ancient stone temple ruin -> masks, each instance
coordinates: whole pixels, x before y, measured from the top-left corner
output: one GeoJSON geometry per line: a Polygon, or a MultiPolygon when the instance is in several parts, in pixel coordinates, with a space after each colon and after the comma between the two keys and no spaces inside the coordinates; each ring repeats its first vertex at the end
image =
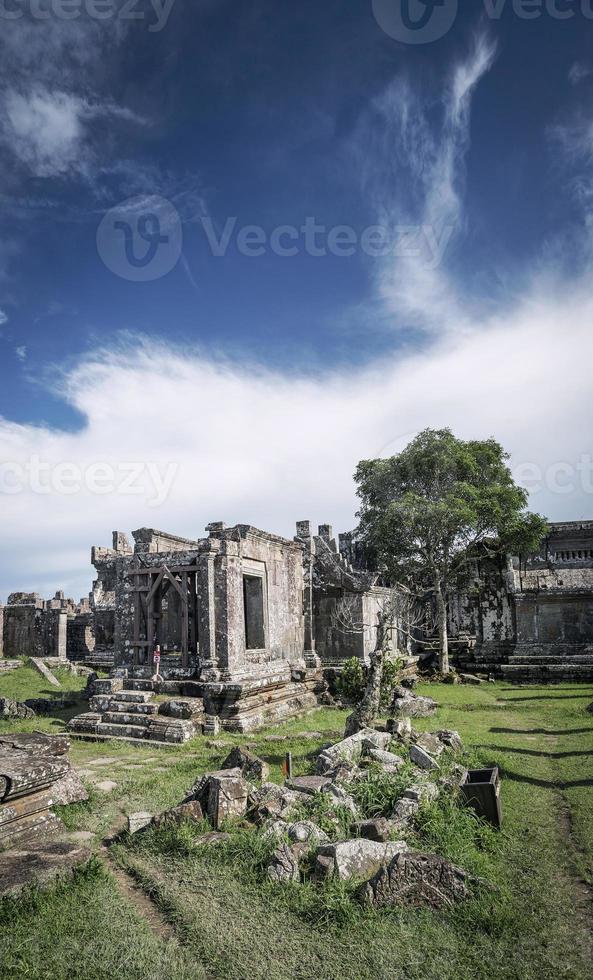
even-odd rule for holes
{"type": "Polygon", "coordinates": [[[194,541],[145,527],[133,532],[133,548],[124,534],[114,531],[113,549],[93,548],[92,560],[99,575],[93,586],[92,603],[95,616],[95,661],[99,650],[114,663],[115,677],[96,683],[90,710],[70,722],[73,731],[86,735],[183,741],[198,729],[246,731],[313,709],[323,685],[322,665],[357,656],[366,660],[376,640],[376,610],[386,590],[373,586],[367,576],[356,572],[339,552],[328,525],[320,526],[318,535],[311,534],[308,522],[299,522],[293,541],[244,524],[229,528],[221,523],[207,525],[208,537],[194,541]],[[331,609],[345,593],[356,598],[366,625],[340,645],[332,622],[331,609]],[[168,695],[173,701],[153,701],[153,692],[168,695]]]}
{"type": "Polygon", "coordinates": [[[513,680],[593,680],[593,521],[552,523],[536,555],[524,556],[481,557],[472,562],[468,578],[449,602],[450,631],[453,638],[454,660],[465,669],[486,671],[513,680]]]}
{"type": "MultiPolygon", "coordinates": [[[[330,525],[321,525],[315,535],[304,520],[297,524],[295,538],[289,539],[246,525],[209,524],[206,538],[188,539],[146,527],[132,532],[133,545],[124,532],[113,532],[112,548],[93,547],[91,559],[97,573],[89,599],[76,604],[59,593],[49,602],[23,593],[12,594],[3,610],[4,656],[64,657],[112,672],[108,679],[97,679],[88,710],[71,721],[71,730],[82,736],[136,738],[158,741],[183,741],[200,731],[249,731],[268,723],[279,722],[316,707],[329,673],[354,656],[367,663],[376,644],[378,614],[390,594],[363,565],[349,535],[341,535],[337,545],[330,525]],[[359,629],[344,630],[337,613],[345,600],[359,629]]],[[[593,522],[553,524],[537,555],[489,557],[486,552],[475,556],[448,600],[452,663],[462,668],[517,680],[593,679],[593,522]]],[[[391,642],[405,656],[431,651],[432,636],[394,626],[391,642]]]]}
{"type": "Polygon", "coordinates": [[[92,659],[94,644],[93,616],[89,599],[85,598],[76,603],[59,591],[52,599],[44,600],[36,593],[11,593],[5,606],[0,605],[0,655],[7,657],[32,657],[77,660],[92,659]]]}

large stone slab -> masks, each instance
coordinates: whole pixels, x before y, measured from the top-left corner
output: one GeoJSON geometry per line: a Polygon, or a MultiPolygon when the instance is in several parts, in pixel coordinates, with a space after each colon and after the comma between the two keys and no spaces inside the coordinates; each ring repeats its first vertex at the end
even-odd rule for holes
{"type": "Polygon", "coordinates": [[[79,844],[62,840],[47,840],[15,847],[10,850],[0,852],[0,896],[15,896],[24,889],[34,885],[40,887],[48,885],[57,878],[68,874],[90,858],[90,851],[79,844]]]}
{"type": "Polygon", "coordinates": [[[395,856],[408,849],[408,845],[402,841],[385,843],[362,838],[320,846],[317,852],[316,859],[316,872],[318,876],[323,877],[333,876],[341,880],[349,880],[354,878],[365,879],[372,875],[384,864],[392,860],[395,856]]]}
{"type": "Polygon", "coordinates": [[[41,659],[31,657],[27,663],[34,668],[46,681],[56,687],[61,687],[61,683],[44,663],[41,659]]]}
{"type": "Polygon", "coordinates": [[[470,892],[469,887],[470,875],[438,855],[409,851],[401,851],[387,864],[379,869],[369,881],[362,886],[358,894],[361,901],[376,908],[387,907],[407,907],[426,906],[437,909],[450,905],[459,900],[469,897],[470,892]]]}

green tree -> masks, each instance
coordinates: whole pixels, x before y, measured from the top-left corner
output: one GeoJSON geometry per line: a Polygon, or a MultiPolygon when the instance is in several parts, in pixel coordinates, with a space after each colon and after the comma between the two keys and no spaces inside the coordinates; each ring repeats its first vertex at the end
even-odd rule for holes
{"type": "Polygon", "coordinates": [[[434,592],[439,641],[439,666],[443,673],[449,672],[447,617],[447,595],[452,584],[469,558],[476,554],[479,546],[490,554],[509,552],[526,553],[535,550],[547,531],[546,519],[527,511],[527,492],[515,483],[507,463],[509,456],[495,439],[465,441],[456,438],[449,429],[435,430],[428,429],[420,433],[399,455],[384,459],[360,461],[355,474],[361,504],[357,534],[377,568],[389,579],[405,583],[413,589],[434,592]]]}

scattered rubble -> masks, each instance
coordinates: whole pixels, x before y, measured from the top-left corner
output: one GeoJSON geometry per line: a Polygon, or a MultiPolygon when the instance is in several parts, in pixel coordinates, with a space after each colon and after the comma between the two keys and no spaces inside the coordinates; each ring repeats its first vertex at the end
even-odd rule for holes
{"type": "Polygon", "coordinates": [[[27,719],[35,718],[35,711],[24,702],[19,702],[10,698],[0,697],[0,719],[6,720],[27,719]]]}
{"type": "Polygon", "coordinates": [[[212,840],[224,839],[225,835],[217,832],[228,817],[243,818],[260,827],[264,839],[270,841],[270,855],[266,869],[267,878],[275,883],[298,882],[311,873],[316,880],[362,881],[357,894],[360,900],[375,907],[421,905],[437,908],[469,895],[470,876],[441,857],[412,850],[406,840],[400,839],[411,827],[422,805],[438,798],[440,792],[454,792],[464,778],[465,770],[453,757],[464,748],[459,734],[453,731],[415,732],[408,717],[392,723],[390,732],[367,727],[321,750],[316,759],[316,774],[288,777],[283,786],[267,781],[267,765],[245,747],[233,747],[220,770],[199,776],[182,804],[154,818],[149,814],[130,815],[135,827],[162,826],[188,819],[198,821],[207,818],[213,829],[212,840]],[[385,777],[401,780],[403,772],[410,775],[410,784],[401,790],[391,811],[364,819],[365,808],[355,800],[365,798],[360,789],[382,771],[385,777]]]}
{"type": "Polygon", "coordinates": [[[222,764],[222,769],[230,769],[239,768],[246,780],[253,782],[267,781],[269,775],[269,766],[261,759],[245,748],[234,747],[222,764]]]}

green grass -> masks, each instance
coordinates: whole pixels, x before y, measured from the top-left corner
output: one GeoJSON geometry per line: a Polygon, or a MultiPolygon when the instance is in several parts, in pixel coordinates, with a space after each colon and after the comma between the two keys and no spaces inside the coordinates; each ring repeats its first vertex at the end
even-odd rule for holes
{"type": "Polygon", "coordinates": [[[54,687],[32,667],[23,666],[10,671],[0,673],[0,696],[22,701],[31,698],[59,697],[64,694],[75,694],[83,690],[86,684],[86,677],[81,677],[67,670],[56,668],[51,671],[60,683],[60,688],[54,687]]]}
{"type": "MultiPolygon", "coordinates": [[[[498,763],[502,773],[503,831],[496,832],[446,800],[423,807],[412,843],[443,854],[493,884],[477,890],[471,900],[439,914],[424,910],[372,913],[357,905],[348,886],[306,884],[283,887],[266,882],[263,871],[270,844],[240,826],[233,828],[231,843],[215,850],[196,849],[189,829],[147,835],[118,845],[113,856],[132,873],[174,927],[179,945],[163,944],[142,924],[105,877],[95,872],[29,902],[0,905],[0,973],[3,979],[118,976],[119,980],[160,976],[244,980],[313,980],[486,980],[545,980],[556,977],[580,980],[590,976],[592,952],[591,897],[582,882],[593,885],[593,716],[584,710],[593,699],[592,686],[514,687],[502,683],[471,687],[423,685],[421,690],[440,701],[437,717],[416,722],[422,729],[455,728],[461,733],[473,764],[498,763]]],[[[97,832],[97,842],[123,814],[143,808],[156,812],[179,801],[199,773],[219,766],[232,745],[248,744],[272,766],[272,778],[279,781],[285,752],[291,750],[295,772],[309,772],[318,749],[342,731],[346,713],[322,709],[306,717],[252,736],[221,736],[213,748],[205,738],[162,751],[142,746],[73,742],[72,756],[92,791],[91,803],[69,808],[68,826],[97,832]],[[114,779],[118,787],[108,795],[95,787],[99,778],[114,779]],[[298,738],[306,730],[319,733],[313,740],[298,738]],[[268,740],[288,735],[288,741],[268,740]]],[[[367,813],[391,804],[390,790],[378,776],[367,799],[360,801],[367,813]]],[[[56,732],[65,722],[57,719],[38,719],[56,732]]]]}

